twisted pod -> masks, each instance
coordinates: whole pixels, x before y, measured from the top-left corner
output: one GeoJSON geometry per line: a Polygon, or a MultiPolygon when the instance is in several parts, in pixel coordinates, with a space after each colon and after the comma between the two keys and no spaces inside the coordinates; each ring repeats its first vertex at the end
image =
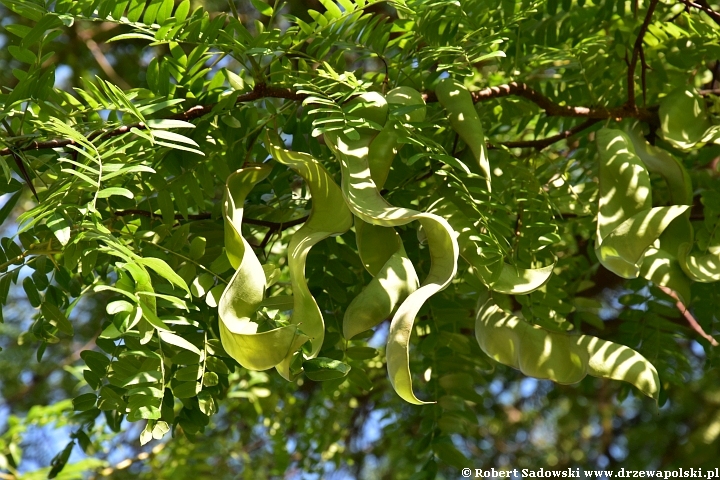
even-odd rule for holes
{"type": "Polygon", "coordinates": [[[480,296],[478,303],[475,330],[478,343],[484,352],[498,362],[520,370],[523,374],[542,379],[548,379],[561,384],[577,383],[587,375],[629,382],[647,396],[658,399],[660,386],[658,375],[653,365],[639,353],[628,347],[587,335],[578,336],[549,331],[525,321],[502,310],[487,293],[480,296]]]}
{"type": "MultiPolygon", "coordinates": [[[[340,189],[320,163],[309,154],[287,150],[273,143],[268,135],[266,139],[269,152],[276,161],[289,167],[304,179],[309,187],[313,202],[312,210],[308,219],[300,229],[292,235],[288,248],[290,275],[294,306],[290,324],[301,326],[303,332],[311,338],[311,349],[308,358],[316,357],[323,343],[325,330],[324,320],[319,307],[309,291],[305,277],[305,265],[308,253],[313,246],[332,235],[339,235],[347,231],[352,225],[352,214],[345,204],[340,189]]],[[[276,369],[287,379],[291,377],[289,369],[293,353],[291,352],[276,369]]]]}
{"type": "Polygon", "coordinates": [[[676,205],[665,207],[652,207],[652,202],[649,176],[641,160],[635,153],[634,146],[626,134],[620,130],[604,128],[597,132],[598,151],[600,159],[599,172],[599,203],[595,252],[601,263],[609,270],[624,278],[637,278],[641,272],[641,267],[648,249],[671,223],[691,207],[684,205],[676,205]]]}
{"type": "MultiPolygon", "coordinates": [[[[416,220],[420,222],[426,234],[432,263],[429,273],[419,288],[408,296],[399,307],[391,322],[386,352],[389,377],[396,392],[409,403],[418,404],[428,403],[418,399],[413,392],[409,364],[409,342],[415,318],[420,308],[428,298],[448,285],[456,273],[458,248],[454,233],[447,221],[435,215],[404,208],[392,207],[380,194],[372,178],[369,166],[370,144],[378,133],[369,129],[359,129],[359,138],[354,140],[343,134],[326,133],[326,141],[340,162],[342,173],[342,192],[348,206],[354,215],[369,224],[390,227],[404,225],[416,220]]],[[[387,120],[387,102],[379,93],[365,93],[349,102],[346,107],[348,111],[384,126],[387,120]]]]}
{"type": "MultiPolygon", "coordinates": [[[[355,227],[359,255],[364,266],[373,277],[371,281],[350,304],[345,313],[343,323],[343,335],[348,339],[377,325],[390,316],[399,304],[411,293],[417,290],[419,282],[414,267],[408,258],[401,239],[395,228],[369,224],[356,216],[355,227]]],[[[394,122],[388,118],[384,127],[369,144],[368,165],[372,179],[377,189],[381,190],[385,183],[399,144],[394,122]]],[[[417,107],[403,116],[405,121],[419,122],[425,119],[425,104],[421,94],[412,88],[401,86],[390,91],[386,96],[387,103],[391,105],[413,106],[417,107]]]]}
{"type": "Polygon", "coordinates": [[[220,337],[223,347],[229,355],[245,368],[251,370],[264,370],[276,366],[308,340],[308,336],[300,332],[296,324],[292,324],[265,332],[258,333],[258,324],[252,321],[263,299],[266,285],[265,273],[257,257],[241,233],[243,206],[246,197],[255,184],[267,177],[271,170],[271,166],[264,164],[239,170],[229,176],[226,184],[223,211],[225,223],[225,245],[228,258],[236,271],[222,295],[218,304],[220,337]]]}

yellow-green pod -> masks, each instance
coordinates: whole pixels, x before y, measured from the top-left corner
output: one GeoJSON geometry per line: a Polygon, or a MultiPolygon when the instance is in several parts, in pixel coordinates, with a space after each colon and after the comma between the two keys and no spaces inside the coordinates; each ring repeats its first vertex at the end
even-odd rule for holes
{"type": "Polygon", "coordinates": [[[260,165],[239,170],[230,175],[227,182],[223,207],[226,235],[226,250],[232,265],[237,269],[222,295],[218,304],[220,337],[224,348],[229,355],[245,368],[252,370],[265,370],[276,366],[308,340],[307,336],[298,331],[297,325],[290,325],[258,334],[258,324],[252,321],[264,297],[266,279],[264,269],[250,246],[241,234],[243,206],[246,197],[255,184],[267,177],[271,169],[269,165],[260,165]]]}
{"type": "Polygon", "coordinates": [[[438,83],[435,91],[439,101],[449,114],[449,120],[454,130],[468,146],[472,152],[475,160],[486,178],[488,191],[491,191],[491,175],[486,143],[483,128],[470,94],[462,83],[452,78],[446,78],[438,83]]]}
{"type": "Polygon", "coordinates": [[[561,384],[577,383],[587,375],[629,382],[644,394],[657,400],[660,388],[659,377],[653,365],[639,353],[629,347],[586,335],[578,336],[549,331],[525,321],[502,310],[486,293],[479,298],[476,320],[476,338],[483,351],[498,362],[517,369],[526,375],[541,379],[548,379],[561,384]]]}
{"type": "MultiPolygon", "coordinates": [[[[690,278],[684,273],[678,257],[681,246],[692,242],[694,234],[690,218],[690,210],[688,209],[669,224],[659,237],[658,248],[650,247],[646,252],[640,267],[639,275],[658,285],[667,287],[676,292],[684,304],[690,303],[690,278]]],[[[649,172],[661,175],[667,184],[671,203],[678,205],[692,205],[693,192],[690,176],[680,161],[669,153],[662,149],[649,144],[643,135],[640,124],[636,122],[626,132],[633,145],[635,152],[649,172]]]]}
{"type": "MultiPolygon", "coordinates": [[[[347,204],[355,216],[370,224],[390,227],[403,225],[418,220],[426,233],[432,263],[429,274],[420,287],[400,305],[391,322],[386,352],[389,376],[392,384],[397,393],[408,402],[416,404],[427,403],[418,399],[413,392],[409,366],[409,343],[415,318],[423,303],[432,295],[446,287],[455,276],[458,248],[452,228],[444,219],[435,215],[392,206],[381,196],[372,179],[368,159],[370,143],[377,133],[366,130],[360,132],[360,137],[357,141],[334,133],[326,134],[326,141],[340,162],[342,171],[342,191],[347,204]]],[[[372,116],[373,121],[383,124],[385,120],[382,116],[387,114],[387,107],[382,105],[384,99],[378,93],[359,96],[352,107],[365,116],[372,116]]]]}
{"type": "Polygon", "coordinates": [[[680,265],[684,272],[694,281],[705,283],[720,281],[720,247],[713,247],[709,249],[708,253],[703,254],[695,253],[690,253],[692,248],[692,244],[688,243],[681,246],[679,253],[679,258],[680,265]]]}
{"type": "MultiPolygon", "coordinates": [[[[275,160],[291,168],[307,182],[313,201],[313,206],[308,219],[300,229],[292,235],[288,249],[288,258],[294,305],[291,324],[299,326],[302,332],[310,337],[312,346],[308,358],[315,358],[322,346],[325,329],[322,312],[309,291],[305,277],[305,266],[307,255],[313,246],[332,235],[339,235],[347,231],[352,225],[352,214],[345,204],[340,189],[322,165],[309,154],[290,151],[273,144],[268,135],[267,140],[268,150],[275,160]]],[[[289,355],[277,369],[286,378],[290,377],[289,367],[293,357],[289,355]]]]}
{"type": "MultiPolygon", "coordinates": [[[[402,300],[418,288],[419,282],[413,266],[406,254],[402,241],[394,228],[369,224],[356,217],[355,223],[356,237],[359,255],[364,266],[374,278],[351,303],[346,310],[343,322],[343,331],[345,338],[351,338],[355,335],[373,327],[389,317],[402,300]]],[[[369,144],[368,163],[373,181],[378,189],[382,188],[386,180],[398,146],[398,137],[392,122],[387,121],[385,126],[369,144]]],[[[410,87],[397,87],[386,94],[388,104],[418,107],[404,115],[406,121],[420,122],[425,119],[425,104],[421,94],[410,87]]]]}
{"type": "Polygon", "coordinates": [[[640,273],[640,268],[646,251],[660,236],[672,221],[691,208],[685,204],[665,207],[652,207],[649,175],[640,159],[635,153],[632,143],[626,134],[620,130],[604,128],[597,132],[598,150],[600,159],[599,172],[599,203],[595,252],[603,266],[624,278],[636,278],[640,273]]]}
{"type": "Polygon", "coordinates": [[[698,144],[715,141],[720,137],[720,129],[712,124],[706,108],[704,99],[693,89],[688,87],[681,87],[668,94],[660,103],[659,112],[661,131],[665,139],[678,149],[689,149],[694,147],[698,144]]]}

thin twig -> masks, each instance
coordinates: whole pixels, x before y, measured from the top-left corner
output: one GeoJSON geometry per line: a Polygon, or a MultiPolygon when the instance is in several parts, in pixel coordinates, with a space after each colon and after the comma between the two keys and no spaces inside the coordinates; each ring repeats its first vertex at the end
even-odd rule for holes
{"type": "MultiPolygon", "coordinates": [[[[534,90],[525,84],[513,82],[509,84],[484,89],[471,93],[475,103],[495,98],[513,95],[525,98],[537,104],[549,116],[584,117],[595,119],[635,118],[648,122],[655,122],[657,115],[657,107],[639,108],[630,108],[626,105],[612,108],[600,107],[594,108],[588,107],[560,105],[534,90]]],[[[307,99],[307,95],[289,88],[269,86],[263,83],[258,83],[252,91],[238,96],[236,100],[236,104],[254,101],[265,98],[280,98],[296,101],[307,99]]],[[[57,148],[76,144],[72,139],[55,139],[41,142],[35,141],[23,146],[18,146],[17,151],[27,151],[57,148]]],[[[169,117],[171,119],[190,121],[211,113],[216,104],[198,105],[169,117]]],[[[91,133],[86,137],[90,141],[100,138],[108,138],[125,134],[133,128],[144,129],[148,127],[142,123],[120,126],[111,130],[99,130],[91,133]]],[[[427,102],[436,102],[437,98],[434,92],[427,92],[423,95],[427,102]]],[[[0,149],[0,156],[12,154],[10,148],[0,149]]]]}
{"type": "MultiPolygon", "coordinates": [[[[557,142],[570,137],[590,127],[600,121],[600,119],[589,119],[584,122],[553,136],[541,139],[522,141],[516,141],[504,142],[497,144],[509,148],[534,148],[538,150],[541,150],[557,142]]],[[[493,145],[489,145],[488,148],[498,148],[493,145]]]]}
{"type": "Polygon", "coordinates": [[[85,31],[78,31],[78,35],[84,42],[86,46],[93,56],[96,62],[107,76],[112,81],[123,90],[128,90],[132,87],[118,74],[93,38],[92,34],[85,31]]]}
{"type": "MultiPolygon", "coordinates": [[[[247,218],[243,218],[243,223],[270,228],[273,231],[277,232],[282,231],[303,223],[309,218],[305,216],[285,222],[275,222],[257,219],[247,218]]],[[[114,216],[127,216],[134,215],[143,216],[151,218],[159,218],[158,216],[149,211],[136,209],[129,209],[115,211],[114,216]]],[[[198,214],[191,214],[187,215],[187,220],[205,220],[213,218],[210,212],[202,212],[198,214]]],[[[174,218],[177,220],[185,220],[184,216],[180,214],[176,214],[174,218]]]]}
{"type": "MultiPolygon", "coordinates": [[[[641,26],[636,39],[628,68],[628,95],[627,106],[631,108],[636,108],[635,101],[635,69],[643,47],[644,36],[652,20],[652,16],[659,1],[660,0],[651,0],[644,20],[641,26]]],[[[643,61],[641,67],[644,70],[645,66],[645,62],[643,61]]],[[[643,72],[643,80],[644,78],[644,71],[643,72]]]]}
{"type": "Polygon", "coordinates": [[[696,2],[688,0],[680,0],[686,5],[700,10],[705,13],[714,21],[720,26],[720,13],[714,10],[704,1],[700,2],[696,2]]]}
{"type": "Polygon", "coordinates": [[[676,292],[666,286],[658,285],[661,290],[676,301],[676,306],[683,315],[692,329],[702,337],[709,341],[712,346],[718,346],[718,343],[711,335],[707,334],[680,299],[676,292]]]}

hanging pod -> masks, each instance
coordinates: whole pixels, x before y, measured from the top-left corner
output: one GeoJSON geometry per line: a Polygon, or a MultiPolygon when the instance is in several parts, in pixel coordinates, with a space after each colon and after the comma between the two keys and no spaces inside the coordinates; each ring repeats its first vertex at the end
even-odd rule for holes
{"type": "MultiPolygon", "coordinates": [[[[411,293],[418,289],[419,282],[414,267],[408,258],[401,239],[395,228],[369,224],[356,216],[355,227],[359,255],[364,266],[373,277],[369,284],[355,297],[346,310],[343,321],[343,336],[349,339],[362,332],[374,327],[384,320],[390,317],[400,303],[411,293]]],[[[399,145],[398,136],[391,120],[387,120],[384,127],[369,144],[368,165],[372,179],[377,189],[381,190],[384,186],[399,145]]],[[[419,122],[425,119],[425,104],[421,94],[417,91],[409,87],[402,86],[389,91],[385,97],[388,104],[407,107],[402,117],[406,121],[419,122]]]]}
{"type": "Polygon", "coordinates": [[[500,363],[520,370],[523,374],[540,379],[548,379],[561,384],[579,383],[586,375],[624,381],[632,384],[644,394],[658,400],[660,385],[657,372],[653,365],[639,353],[629,347],[586,335],[579,336],[549,331],[503,311],[486,292],[479,298],[476,319],[475,332],[478,343],[486,354],[500,363]]]}
{"type": "MultiPolygon", "coordinates": [[[[416,220],[420,222],[426,234],[432,264],[428,275],[419,288],[408,296],[398,308],[391,322],[386,352],[389,377],[396,392],[409,403],[418,404],[428,403],[418,399],[413,392],[409,364],[409,344],[415,318],[419,310],[428,298],[446,287],[455,275],[457,266],[458,246],[450,225],[442,218],[432,214],[392,206],[381,196],[372,178],[369,166],[369,147],[378,132],[367,129],[359,129],[359,139],[353,140],[342,134],[325,133],[326,141],[340,162],[342,173],[342,191],[348,206],[355,215],[368,224],[391,227],[404,225],[416,220]]],[[[347,103],[346,108],[356,114],[381,125],[387,121],[387,103],[381,95],[376,93],[365,93],[347,103]]]]}
{"type": "Polygon", "coordinates": [[[259,324],[252,321],[263,299],[266,286],[266,277],[263,268],[254,252],[241,233],[244,200],[254,186],[269,175],[272,166],[262,165],[244,168],[231,174],[226,183],[223,211],[225,226],[225,246],[228,258],[232,266],[236,271],[222,295],[218,305],[220,337],[223,347],[229,355],[245,368],[251,370],[264,370],[274,367],[299,348],[308,340],[308,336],[299,331],[298,326],[294,324],[264,332],[258,333],[259,324]]]}
{"type": "MultiPolygon", "coordinates": [[[[324,339],[325,327],[322,312],[309,291],[305,277],[305,265],[308,253],[313,246],[326,238],[346,232],[352,225],[352,215],[345,203],[340,189],[323,166],[309,154],[287,150],[273,143],[268,135],[266,141],[269,152],[276,161],[289,167],[305,180],[308,186],[313,200],[311,213],[308,219],[298,231],[293,234],[288,247],[288,259],[294,306],[290,323],[301,328],[304,334],[310,337],[311,348],[307,358],[316,358],[324,339]]],[[[295,351],[291,351],[276,368],[287,380],[291,378],[290,367],[295,351]]]]}
{"type": "Polygon", "coordinates": [[[647,250],[660,236],[670,223],[690,208],[686,205],[677,205],[665,207],[652,207],[652,202],[649,176],[640,158],[636,155],[631,141],[625,133],[616,129],[603,128],[597,132],[599,159],[599,202],[595,253],[604,267],[624,278],[636,278],[639,274],[647,250]]]}
{"type": "MultiPolygon", "coordinates": [[[[677,294],[686,306],[691,300],[690,295],[691,281],[685,273],[679,260],[680,252],[683,245],[693,242],[693,230],[690,220],[690,208],[670,222],[659,237],[655,245],[648,248],[641,263],[639,275],[656,284],[670,288],[677,294]]],[[[641,125],[636,122],[626,129],[626,133],[632,144],[635,152],[649,172],[659,174],[666,182],[671,203],[677,205],[692,205],[693,192],[690,176],[680,161],[668,152],[647,142],[643,135],[641,125]]]]}
{"type": "Polygon", "coordinates": [[[712,142],[717,142],[720,138],[720,126],[713,126],[707,111],[704,99],[694,89],[687,87],[682,87],[673,91],[660,101],[659,114],[662,134],[664,139],[671,143],[675,147],[681,149],[691,149],[697,145],[712,142]]]}
{"type": "Polygon", "coordinates": [[[679,254],[680,265],[685,273],[694,281],[705,283],[720,281],[720,246],[716,246],[708,248],[708,253],[703,254],[697,253],[691,253],[692,245],[690,242],[681,246],[679,254]]]}
{"type": "Polygon", "coordinates": [[[491,175],[486,143],[483,128],[470,94],[461,82],[451,78],[447,78],[440,81],[436,87],[435,91],[439,101],[449,114],[449,121],[454,130],[472,151],[474,159],[485,176],[488,190],[491,191],[491,175]]]}

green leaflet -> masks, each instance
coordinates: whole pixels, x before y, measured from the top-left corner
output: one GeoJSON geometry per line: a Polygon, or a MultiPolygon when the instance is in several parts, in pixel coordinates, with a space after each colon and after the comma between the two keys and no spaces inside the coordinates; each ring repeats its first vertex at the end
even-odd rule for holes
{"type": "MultiPolygon", "coordinates": [[[[291,321],[293,325],[302,325],[303,332],[310,337],[312,347],[308,358],[316,357],[323,343],[325,327],[322,313],[308,288],[304,273],[307,255],[312,247],[329,236],[342,234],[352,226],[352,214],[345,204],[342,193],[323,166],[309,154],[289,151],[273,144],[268,135],[267,142],[269,152],[276,161],[290,167],[307,182],[313,199],[313,206],[309,218],[299,230],[293,234],[288,249],[290,276],[293,292],[294,306],[291,321]]],[[[290,378],[290,367],[293,351],[277,368],[286,379],[290,378]]]]}
{"type": "MultiPolygon", "coordinates": [[[[369,166],[373,180],[380,191],[385,184],[390,168],[398,147],[398,137],[391,121],[387,121],[385,126],[370,144],[369,166]]],[[[411,87],[401,86],[389,91],[385,97],[388,104],[417,107],[404,115],[404,120],[412,122],[423,122],[426,115],[425,103],[421,94],[411,87]]]]}
{"type": "Polygon", "coordinates": [[[659,113],[663,137],[677,148],[682,149],[689,149],[700,143],[715,141],[720,137],[720,128],[711,124],[703,98],[693,89],[686,87],[681,87],[667,95],[660,104],[659,113]]]}
{"type": "Polygon", "coordinates": [[[499,274],[494,274],[493,270],[487,266],[485,261],[479,251],[479,245],[471,238],[477,234],[477,228],[473,224],[448,197],[444,196],[435,202],[427,210],[444,218],[458,235],[457,240],[461,256],[472,266],[475,273],[484,284],[494,291],[507,294],[527,294],[543,286],[549,279],[553,272],[554,264],[549,266],[536,269],[521,269],[503,262],[499,274]]]}
{"type": "MultiPolygon", "coordinates": [[[[356,217],[355,225],[358,250],[363,265],[374,278],[351,303],[345,313],[343,323],[343,335],[348,339],[375,326],[390,316],[398,305],[411,293],[417,289],[419,282],[413,266],[406,254],[402,241],[394,228],[372,225],[356,217]]],[[[378,190],[383,188],[398,146],[398,138],[392,121],[388,120],[383,128],[369,145],[368,164],[372,178],[378,190]]],[[[425,104],[421,94],[410,87],[399,87],[388,92],[386,99],[389,104],[418,107],[403,116],[406,121],[422,121],[425,117],[425,104]]]]}
{"type": "Polygon", "coordinates": [[[258,324],[250,321],[263,300],[266,283],[265,271],[250,246],[241,234],[241,226],[244,200],[254,185],[265,178],[272,171],[269,165],[259,165],[242,169],[230,175],[227,181],[223,209],[225,221],[225,247],[232,266],[237,269],[229,284],[221,296],[218,307],[220,335],[223,347],[236,361],[249,370],[264,370],[276,366],[308,340],[307,336],[299,332],[297,325],[293,324],[257,334],[258,324]]]}
{"type": "Polygon", "coordinates": [[[551,380],[561,384],[577,383],[587,375],[625,381],[631,383],[643,393],[657,400],[659,395],[660,384],[657,372],[653,365],[639,353],[628,347],[587,335],[577,336],[549,331],[537,326],[532,325],[498,307],[488,295],[484,293],[479,300],[476,321],[476,338],[483,351],[498,362],[520,370],[524,374],[537,378],[551,380]]]}
{"type": "Polygon", "coordinates": [[[624,278],[634,278],[638,276],[645,252],[659,237],[673,220],[688,210],[689,206],[652,207],[652,203],[649,176],[639,157],[635,154],[633,145],[625,133],[619,130],[604,128],[597,132],[598,149],[600,157],[599,180],[599,203],[596,246],[596,253],[603,266],[624,278]]]}
{"type": "Polygon", "coordinates": [[[491,174],[483,128],[470,94],[461,82],[451,78],[447,78],[439,82],[435,90],[439,101],[449,114],[449,120],[454,130],[470,148],[476,161],[486,178],[488,191],[491,191],[491,174]]]}
{"type": "MultiPolygon", "coordinates": [[[[372,179],[368,164],[369,144],[376,135],[374,131],[360,131],[360,140],[351,140],[346,137],[326,133],[326,140],[340,162],[342,170],[342,190],[346,201],[352,212],[365,222],[388,227],[403,225],[416,220],[420,222],[426,234],[432,262],[429,274],[418,290],[410,294],[397,310],[391,322],[386,352],[389,376],[395,390],[403,399],[414,404],[424,404],[413,393],[409,365],[409,342],[415,317],[423,304],[428,298],[448,285],[454,276],[457,266],[458,246],[451,228],[445,220],[438,216],[409,209],[393,207],[380,195],[372,179]]],[[[387,114],[387,106],[383,97],[376,93],[366,93],[355,99],[350,107],[362,111],[364,117],[383,125],[387,114]]]]}

